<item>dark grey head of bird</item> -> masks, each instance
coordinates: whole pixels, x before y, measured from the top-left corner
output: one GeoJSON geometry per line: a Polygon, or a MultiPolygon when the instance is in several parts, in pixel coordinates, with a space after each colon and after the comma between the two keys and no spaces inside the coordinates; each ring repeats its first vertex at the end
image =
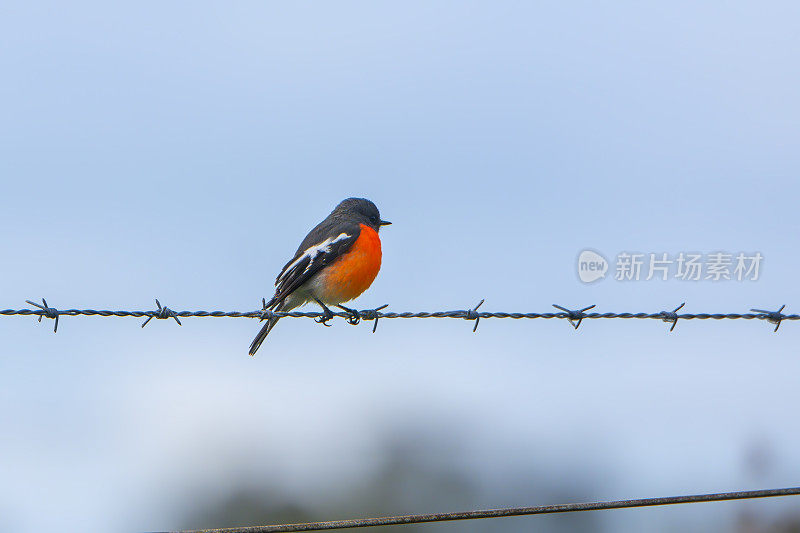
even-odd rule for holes
{"type": "Polygon", "coordinates": [[[378,231],[381,226],[389,225],[392,223],[381,219],[379,211],[373,202],[367,199],[361,198],[349,198],[344,200],[336,207],[332,213],[333,216],[341,216],[358,223],[362,223],[378,231]]]}

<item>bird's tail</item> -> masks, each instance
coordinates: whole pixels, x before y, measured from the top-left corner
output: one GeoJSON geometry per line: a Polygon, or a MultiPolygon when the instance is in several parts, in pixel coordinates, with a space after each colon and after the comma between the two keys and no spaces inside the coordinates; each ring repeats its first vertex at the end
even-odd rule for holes
{"type": "MultiPolygon", "coordinates": [[[[253,357],[270,332],[278,322],[279,318],[269,318],[265,323],[252,342],[249,349],[249,355],[253,357]]],[[[284,310],[284,306],[283,302],[271,310],[276,312],[280,312],[284,310]]]]}

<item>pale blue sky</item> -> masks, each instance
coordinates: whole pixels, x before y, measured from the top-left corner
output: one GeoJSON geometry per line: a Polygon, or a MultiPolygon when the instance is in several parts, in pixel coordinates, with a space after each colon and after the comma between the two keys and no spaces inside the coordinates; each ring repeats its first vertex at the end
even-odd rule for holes
{"type": "MultiPolygon", "coordinates": [[[[568,2],[545,6],[525,2],[279,3],[4,3],[0,10],[0,246],[0,308],[17,308],[44,295],[53,307],[151,309],[155,298],[175,309],[253,310],[305,233],[345,196],[368,196],[394,224],[383,232],[384,265],[376,284],[354,304],[362,309],[390,302],[392,310],[458,309],[485,299],[484,310],[548,311],[553,303],[576,307],[597,303],[599,311],[659,311],[687,301],[686,311],[743,312],[753,306],[800,311],[796,251],[800,116],[800,8],[794,3],[568,2]],[[760,251],[765,257],[757,283],[605,282],[583,286],[575,275],[575,258],[587,246],[612,256],[619,252],[760,251]]],[[[337,491],[334,475],[368,469],[378,434],[410,418],[423,426],[451,418],[467,463],[487,479],[522,465],[545,465],[553,479],[584,469],[592,473],[591,498],[606,499],[789,485],[800,479],[796,420],[799,326],[785,323],[777,335],[765,323],[680,323],[672,335],[661,322],[585,322],[577,333],[554,321],[482,321],[477,335],[462,321],[383,321],[376,334],[338,322],[330,329],[300,320],[282,322],[254,360],[245,355],[258,323],[243,319],[185,319],[183,327],[157,320],[142,331],[136,319],[62,318],[58,333],[29,317],[0,318],[0,428],[0,531],[39,531],[68,523],[83,531],[155,530],[181,526],[173,506],[193,483],[211,487],[221,480],[275,471],[304,497],[325,502],[337,491]],[[741,467],[750,443],[767,441],[777,464],[764,478],[752,479],[741,467]]],[[[608,530],[654,531],[732,519],[737,507],[620,512],[600,518],[608,530]]],[[[532,505],[542,502],[496,499],[486,505],[532,505]]],[[[797,505],[789,500],[759,503],[757,510],[797,505]]]]}

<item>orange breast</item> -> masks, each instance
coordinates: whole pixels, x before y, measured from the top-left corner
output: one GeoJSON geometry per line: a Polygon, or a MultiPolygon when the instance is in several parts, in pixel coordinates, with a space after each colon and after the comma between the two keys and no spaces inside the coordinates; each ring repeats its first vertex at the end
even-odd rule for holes
{"type": "Polygon", "coordinates": [[[322,283],[325,293],[321,298],[327,303],[341,303],[356,298],[368,288],[376,277],[380,269],[382,256],[381,244],[377,231],[361,223],[361,231],[359,237],[348,251],[325,269],[322,283]]]}

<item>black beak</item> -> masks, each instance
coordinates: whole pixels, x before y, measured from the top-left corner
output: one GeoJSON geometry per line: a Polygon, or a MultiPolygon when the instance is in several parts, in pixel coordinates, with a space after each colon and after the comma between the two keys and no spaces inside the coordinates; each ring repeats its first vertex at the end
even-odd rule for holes
{"type": "Polygon", "coordinates": [[[388,221],[381,220],[379,223],[379,226],[382,226],[391,225],[392,223],[388,221]]]}

